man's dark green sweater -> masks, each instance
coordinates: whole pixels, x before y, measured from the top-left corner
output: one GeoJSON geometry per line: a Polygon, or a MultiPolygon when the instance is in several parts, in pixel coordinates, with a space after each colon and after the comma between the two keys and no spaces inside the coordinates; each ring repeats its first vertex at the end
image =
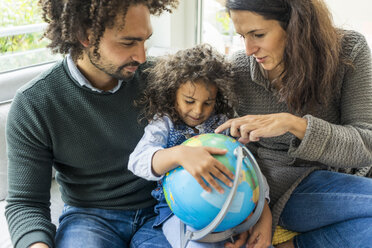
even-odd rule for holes
{"type": "Polygon", "coordinates": [[[25,247],[31,242],[42,241],[52,246],[56,228],[50,221],[49,204],[52,167],[57,170],[56,179],[58,181],[64,202],[73,206],[129,210],[152,206],[156,201],[149,195],[155,184],[139,178],[132,174],[127,168],[128,157],[143,134],[143,126],[138,124],[138,109],[133,106],[133,102],[145,84],[145,74],[143,70],[147,65],[142,65],[137,71],[133,79],[124,83],[116,93],[99,93],[81,86],[71,77],[65,59],[18,91],[10,109],[7,126],[7,140],[9,163],[9,192],[7,200],[6,214],[13,242],[18,247],[25,247]]]}

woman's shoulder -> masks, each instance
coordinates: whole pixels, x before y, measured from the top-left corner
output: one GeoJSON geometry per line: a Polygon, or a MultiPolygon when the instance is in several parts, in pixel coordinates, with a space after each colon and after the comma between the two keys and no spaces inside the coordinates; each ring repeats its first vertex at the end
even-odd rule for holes
{"type": "Polygon", "coordinates": [[[367,41],[364,35],[354,30],[339,30],[342,34],[341,42],[343,55],[348,57],[349,59],[353,60],[357,55],[360,51],[362,49],[369,49],[367,41]]]}
{"type": "Polygon", "coordinates": [[[232,67],[234,72],[250,72],[251,64],[252,64],[251,57],[246,55],[245,50],[239,50],[230,55],[229,58],[230,63],[231,61],[232,67]]]}

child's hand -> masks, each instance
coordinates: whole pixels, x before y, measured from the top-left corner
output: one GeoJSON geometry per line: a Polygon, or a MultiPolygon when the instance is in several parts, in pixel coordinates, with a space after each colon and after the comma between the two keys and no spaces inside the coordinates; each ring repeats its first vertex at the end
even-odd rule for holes
{"type": "Polygon", "coordinates": [[[238,235],[238,239],[233,243],[229,242],[225,243],[224,247],[227,248],[238,248],[242,247],[242,246],[247,243],[246,242],[249,235],[247,230],[246,232],[244,232],[238,235]]]}
{"type": "Polygon", "coordinates": [[[270,209],[267,202],[265,200],[265,203],[263,211],[261,216],[257,223],[251,228],[249,232],[250,234],[246,247],[249,248],[266,248],[270,246],[271,245],[272,223],[272,217],[270,209]]]}
{"type": "Polygon", "coordinates": [[[242,247],[242,245],[246,244],[245,248],[268,248],[271,244],[271,239],[272,217],[271,212],[269,207],[266,201],[265,202],[264,208],[259,220],[250,230],[239,235],[237,240],[233,243],[227,242],[225,245],[226,248],[238,248],[242,247]],[[249,235],[248,241],[246,240],[249,235]]]}
{"type": "Polygon", "coordinates": [[[232,182],[234,175],[230,170],[219,161],[210,154],[215,154],[222,155],[226,153],[226,150],[210,147],[200,147],[180,146],[179,160],[179,164],[193,176],[202,187],[202,188],[208,192],[212,192],[205,182],[207,182],[215,189],[222,194],[224,192],[222,187],[218,183],[215,178],[217,178],[225,184],[230,187],[232,187],[232,182]]]}

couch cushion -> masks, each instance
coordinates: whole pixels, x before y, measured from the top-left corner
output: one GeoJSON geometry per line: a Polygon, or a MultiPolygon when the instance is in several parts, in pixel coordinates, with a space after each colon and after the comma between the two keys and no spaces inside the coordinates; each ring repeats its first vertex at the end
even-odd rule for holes
{"type": "Polygon", "coordinates": [[[11,241],[9,232],[7,226],[7,224],[4,213],[5,209],[6,201],[4,200],[2,201],[0,201],[0,248],[11,248],[13,247],[11,241]]]}
{"type": "Polygon", "coordinates": [[[10,106],[10,101],[8,102],[0,103],[0,200],[2,200],[5,198],[7,190],[7,163],[6,146],[5,129],[7,116],[10,106]]]}
{"type": "MultiPolygon", "coordinates": [[[[58,228],[58,219],[62,212],[64,204],[62,200],[61,201],[61,196],[57,182],[56,182],[53,178],[50,193],[51,191],[51,215],[52,223],[56,225],[58,228]]],[[[11,248],[13,247],[11,243],[10,235],[8,229],[6,220],[4,212],[5,212],[6,201],[2,200],[1,202],[0,200],[0,248],[11,248]]]]}

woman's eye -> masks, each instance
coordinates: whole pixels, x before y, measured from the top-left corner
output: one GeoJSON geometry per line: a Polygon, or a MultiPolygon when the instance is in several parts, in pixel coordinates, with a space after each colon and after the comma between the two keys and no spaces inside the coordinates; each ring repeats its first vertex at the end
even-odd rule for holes
{"type": "Polygon", "coordinates": [[[265,36],[265,34],[254,34],[254,37],[259,38],[261,38],[265,36]]]}

